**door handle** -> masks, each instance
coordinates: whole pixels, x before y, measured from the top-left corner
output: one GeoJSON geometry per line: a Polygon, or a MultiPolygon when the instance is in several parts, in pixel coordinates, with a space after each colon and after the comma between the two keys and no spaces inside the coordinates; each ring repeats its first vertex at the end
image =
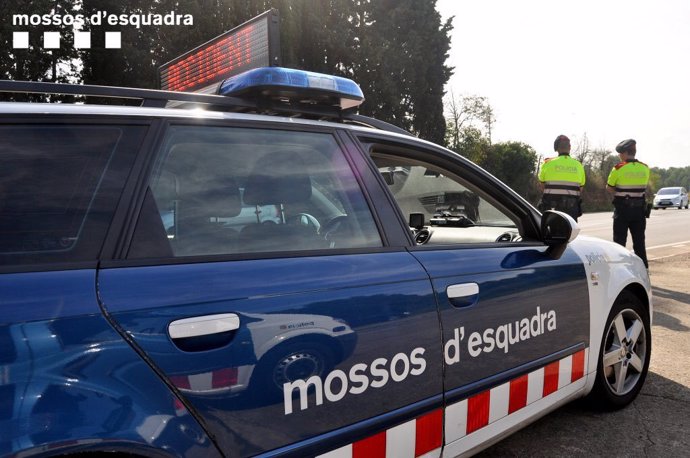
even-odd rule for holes
{"type": "Polygon", "coordinates": [[[240,321],[239,316],[233,313],[207,315],[177,320],[169,324],[168,329],[168,333],[172,339],[181,339],[193,337],[205,336],[227,332],[237,330],[240,325],[240,321]]]}
{"type": "Polygon", "coordinates": [[[449,285],[446,289],[447,296],[451,304],[456,307],[466,307],[474,304],[477,302],[479,293],[479,286],[475,283],[466,283],[462,284],[449,285]]]}

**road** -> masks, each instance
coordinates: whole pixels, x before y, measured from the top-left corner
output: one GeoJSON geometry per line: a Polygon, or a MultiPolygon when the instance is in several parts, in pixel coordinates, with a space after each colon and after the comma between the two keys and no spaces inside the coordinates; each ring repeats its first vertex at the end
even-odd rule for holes
{"type": "MultiPolygon", "coordinates": [[[[690,210],[672,208],[665,210],[653,210],[651,216],[647,221],[646,237],[647,253],[649,261],[690,251],[690,210]]],[[[607,240],[612,240],[612,212],[604,212],[600,213],[587,213],[578,219],[582,234],[598,237],[607,240]]],[[[629,236],[627,248],[632,249],[632,242],[629,236]]]]}
{"type": "MultiPolygon", "coordinates": [[[[690,351],[690,275],[687,271],[690,264],[690,210],[670,210],[653,212],[647,235],[650,257],[650,273],[653,286],[654,304],[652,354],[648,377],[639,397],[627,408],[614,412],[600,412],[581,401],[576,401],[548,415],[478,455],[482,458],[567,456],[588,458],[597,457],[690,457],[690,351]]],[[[580,219],[584,233],[611,240],[610,213],[589,214],[580,219]]]]}

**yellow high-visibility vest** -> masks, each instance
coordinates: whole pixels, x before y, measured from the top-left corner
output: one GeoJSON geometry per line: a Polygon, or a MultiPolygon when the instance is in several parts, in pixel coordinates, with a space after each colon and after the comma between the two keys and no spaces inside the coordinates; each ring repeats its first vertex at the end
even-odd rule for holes
{"type": "Polygon", "coordinates": [[[612,169],[608,177],[607,182],[608,186],[615,187],[616,191],[614,196],[621,198],[644,198],[647,185],[650,175],[649,167],[645,164],[636,160],[629,160],[618,164],[612,169]]]}
{"type": "Polygon", "coordinates": [[[544,194],[555,195],[576,196],[580,196],[580,189],[584,185],[586,180],[584,168],[580,162],[568,155],[561,155],[554,158],[546,159],[540,170],[538,179],[544,184],[544,194]]]}

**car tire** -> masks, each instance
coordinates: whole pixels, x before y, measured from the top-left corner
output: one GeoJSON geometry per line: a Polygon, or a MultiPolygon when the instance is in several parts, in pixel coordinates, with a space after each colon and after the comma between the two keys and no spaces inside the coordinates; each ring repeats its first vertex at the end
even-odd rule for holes
{"type": "Polygon", "coordinates": [[[250,383],[250,387],[260,390],[263,396],[271,400],[283,399],[283,384],[295,381],[299,379],[307,380],[309,377],[316,376],[323,378],[332,369],[334,359],[333,352],[324,346],[309,342],[307,343],[293,342],[295,343],[286,343],[279,347],[273,349],[260,360],[250,383]]]}
{"type": "Polygon", "coordinates": [[[590,398],[593,406],[603,410],[616,410],[624,407],[631,403],[638,395],[643,385],[648,372],[651,354],[651,342],[650,321],[648,311],[637,297],[629,291],[623,291],[614,304],[607,320],[598,357],[598,363],[595,383],[590,398]]]}

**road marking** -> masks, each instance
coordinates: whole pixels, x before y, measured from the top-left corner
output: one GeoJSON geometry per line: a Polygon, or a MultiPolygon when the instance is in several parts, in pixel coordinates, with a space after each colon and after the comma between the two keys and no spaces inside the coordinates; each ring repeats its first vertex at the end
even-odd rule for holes
{"type": "Polygon", "coordinates": [[[605,222],[603,223],[588,223],[584,224],[580,223],[579,226],[580,224],[581,229],[586,229],[597,226],[605,226],[613,224],[610,222],[605,222]]]}
{"type": "Polygon", "coordinates": [[[660,245],[649,247],[647,247],[647,250],[668,247],[684,247],[686,243],[687,244],[690,243],[690,239],[686,241],[676,242],[660,245]]]}
{"type": "Polygon", "coordinates": [[[674,253],[674,254],[656,257],[648,257],[648,261],[651,261],[663,259],[674,257],[679,255],[683,253],[674,253]]]}

